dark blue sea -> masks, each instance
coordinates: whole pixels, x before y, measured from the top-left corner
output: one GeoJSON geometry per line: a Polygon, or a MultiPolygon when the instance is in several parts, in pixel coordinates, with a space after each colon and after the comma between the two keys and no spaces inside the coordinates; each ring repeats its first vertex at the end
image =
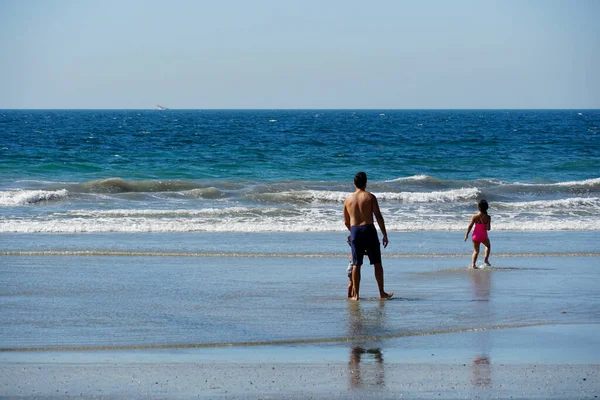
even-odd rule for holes
{"type": "Polygon", "coordinates": [[[0,233],[177,232],[282,232],[343,231],[342,204],[347,194],[353,191],[352,178],[357,171],[368,172],[368,189],[378,197],[389,231],[464,230],[481,197],[490,201],[494,230],[600,230],[600,110],[163,110],[1,110],[0,121],[0,233]]]}

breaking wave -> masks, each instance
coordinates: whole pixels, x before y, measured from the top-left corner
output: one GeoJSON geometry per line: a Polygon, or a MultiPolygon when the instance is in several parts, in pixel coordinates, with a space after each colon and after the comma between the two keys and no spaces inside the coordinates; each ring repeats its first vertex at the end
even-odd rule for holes
{"type": "Polygon", "coordinates": [[[75,190],[90,193],[116,193],[139,192],[175,192],[196,189],[201,189],[199,185],[190,181],[163,180],[149,181],[136,181],[126,180],[119,178],[109,178],[91,181],[75,185],[75,190]]]}
{"type": "MultiPolygon", "coordinates": [[[[480,191],[476,188],[465,188],[445,191],[423,192],[373,192],[380,201],[392,201],[410,203],[441,203],[466,200],[475,199],[480,195],[480,191]]],[[[303,190],[299,191],[290,191],[274,193],[261,193],[253,195],[257,200],[275,202],[304,203],[328,202],[335,203],[343,203],[348,195],[348,192],[318,190],[303,190]]]]}
{"type": "Polygon", "coordinates": [[[0,206],[21,206],[34,204],[47,201],[51,201],[64,199],[68,197],[69,193],[65,188],[60,190],[51,191],[43,190],[24,190],[4,191],[0,192],[0,206]]]}
{"type": "Polygon", "coordinates": [[[520,202],[507,203],[503,202],[498,202],[494,204],[494,207],[498,209],[519,209],[524,211],[538,209],[553,209],[561,211],[578,210],[596,211],[600,210],[600,198],[592,197],[586,198],[576,197],[578,198],[573,198],[553,200],[539,200],[520,202]]]}
{"type": "MultiPolygon", "coordinates": [[[[18,182],[25,188],[0,190],[0,232],[23,233],[146,232],[325,232],[345,230],[342,204],[352,189],[347,182],[327,182],[293,181],[259,182],[235,181],[126,181],[118,177],[81,183],[49,182],[18,182]]],[[[567,230],[600,230],[600,178],[557,183],[508,183],[493,179],[480,179],[469,181],[440,180],[424,175],[403,178],[412,183],[397,185],[398,179],[391,182],[375,182],[369,187],[378,198],[388,231],[464,231],[479,199],[488,198],[494,230],[525,230],[544,231],[567,230]]]]}

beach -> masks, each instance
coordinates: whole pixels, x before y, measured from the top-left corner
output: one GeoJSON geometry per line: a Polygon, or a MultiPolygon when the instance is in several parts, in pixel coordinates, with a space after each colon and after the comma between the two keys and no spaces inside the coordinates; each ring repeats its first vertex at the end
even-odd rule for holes
{"type": "Polygon", "coordinates": [[[4,397],[209,398],[591,398],[599,395],[600,297],[597,287],[600,250],[593,232],[496,232],[491,268],[469,270],[470,245],[454,232],[392,232],[383,257],[387,289],[396,293],[393,300],[380,301],[369,265],[363,267],[362,301],[356,302],[345,299],[347,254],[338,234],[176,234],[5,235],[0,260],[2,323],[0,358],[0,391],[4,397]]]}

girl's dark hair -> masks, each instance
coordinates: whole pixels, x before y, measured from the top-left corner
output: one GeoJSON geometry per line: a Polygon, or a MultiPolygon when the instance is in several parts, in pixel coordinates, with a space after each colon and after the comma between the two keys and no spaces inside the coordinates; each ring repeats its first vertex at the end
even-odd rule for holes
{"type": "Polygon", "coordinates": [[[485,214],[487,214],[487,211],[489,207],[488,202],[484,199],[483,199],[478,202],[478,209],[485,214]]]}

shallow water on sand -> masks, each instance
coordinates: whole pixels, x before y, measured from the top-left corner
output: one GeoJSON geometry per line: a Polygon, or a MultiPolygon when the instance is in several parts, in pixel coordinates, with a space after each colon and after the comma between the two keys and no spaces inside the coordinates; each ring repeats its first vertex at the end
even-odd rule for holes
{"type": "Polygon", "coordinates": [[[594,324],[600,321],[600,293],[597,287],[600,257],[586,254],[595,250],[593,246],[583,248],[580,256],[511,255],[507,253],[492,259],[495,267],[469,271],[469,251],[461,257],[396,256],[384,258],[386,288],[396,293],[393,300],[379,301],[371,267],[364,265],[360,303],[348,301],[345,296],[347,281],[345,273],[346,259],[333,257],[333,250],[324,244],[324,252],[309,257],[291,255],[267,256],[263,254],[226,256],[140,256],[0,255],[2,286],[0,290],[0,340],[2,349],[119,348],[203,347],[254,344],[279,344],[290,345],[390,339],[440,333],[552,324],[594,324]]]}

